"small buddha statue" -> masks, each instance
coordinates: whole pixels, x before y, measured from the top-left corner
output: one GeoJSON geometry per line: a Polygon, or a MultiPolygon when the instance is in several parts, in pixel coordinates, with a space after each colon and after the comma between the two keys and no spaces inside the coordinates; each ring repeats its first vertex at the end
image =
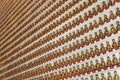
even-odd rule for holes
{"type": "Polygon", "coordinates": [[[103,39],[105,38],[105,36],[102,31],[103,30],[99,30],[99,37],[103,39]]]}
{"type": "Polygon", "coordinates": [[[77,64],[76,75],[77,73],[79,77],[81,73],[81,71],[79,64],[78,66],[77,64]]]}
{"type": "Polygon", "coordinates": [[[77,28],[76,32],[76,36],[79,37],[80,36],[80,32],[77,28]]]}
{"type": "Polygon", "coordinates": [[[104,35],[106,36],[110,36],[110,33],[107,27],[105,27],[104,30],[104,35]]]}
{"type": "Polygon", "coordinates": [[[115,40],[116,39],[112,39],[112,48],[114,49],[118,49],[118,46],[115,40]]]}
{"type": "Polygon", "coordinates": [[[112,62],[109,56],[107,58],[107,65],[109,68],[112,64],[112,62]]]}
{"type": "Polygon", "coordinates": [[[110,33],[113,34],[111,33],[116,34],[117,31],[116,30],[113,24],[111,24],[111,26],[110,33]]]}
{"type": "Polygon", "coordinates": [[[83,39],[81,39],[81,47],[84,47],[85,43],[83,39]]]}
{"type": "Polygon", "coordinates": [[[81,78],[81,80],[84,80],[84,78],[81,78]]]}
{"type": "Polygon", "coordinates": [[[94,27],[97,28],[99,27],[99,25],[95,19],[94,21],[94,27]]]}
{"type": "Polygon", "coordinates": [[[120,49],[120,35],[118,38],[117,44],[118,42],[118,46],[120,49]]]}
{"type": "Polygon", "coordinates": [[[117,27],[117,31],[120,31],[120,22],[118,21],[116,21],[117,27]]]}
{"type": "Polygon", "coordinates": [[[85,3],[87,2],[83,2],[84,7],[82,8],[87,8],[89,6],[85,3]]]}
{"type": "Polygon", "coordinates": [[[76,42],[76,48],[79,49],[80,49],[80,43],[78,39],[76,42]]]}
{"type": "Polygon", "coordinates": [[[93,15],[89,9],[88,14],[88,15],[91,19],[93,16],[93,15]]]}
{"type": "Polygon", "coordinates": [[[104,54],[105,54],[106,50],[103,43],[101,43],[100,52],[104,54]]]}
{"type": "Polygon", "coordinates": [[[101,80],[107,80],[104,74],[102,72],[101,76],[101,80]]]}
{"type": "Polygon", "coordinates": [[[84,30],[86,33],[90,31],[89,30],[87,26],[88,25],[84,25],[84,30]]]}
{"type": "Polygon", "coordinates": [[[90,48],[90,56],[93,58],[95,56],[95,52],[94,52],[93,48],[90,48]]]}
{"type": "Polygon", "coordinates": [[[95,54],[97,55],[101,54],[100,53],[99,49],[97,45],[95,45],[95,54]]]}
{"type": "Polygon", "coordinates": [[[69,58],[70,63],[69,63],[71,66],[72,62],[72,57],[70,55],[69,58]]]}
{"type": "Polygon", "coordinates": [[[85,74],[85,69],[84,64],[82,64],[81,71],[82,74],[85,74]]]}
{"type": "Polygon", "coordinates": [[[88,0],[88,5],[91,6],[92,5],[92,1],[90,0],[88,0]]]}
{"type": "Polygon", "coordinates": [[[82,62],[85,58],[84,51],[81,51],[81,56],[82,62]]]}
{"type": "Polygon", "coordinates": [[[95,69],[98,70],[100,69],[100,65],[98,61],[99,60],[95,60],[96,64],[95,65],[95,69]]]}
{"type": "Polygon", "coordinates": [[[107,80],[112,80],[112,76],[110,72],[108,72],[108,75],[107,80]]]}
{"type": "Polygon", "coordinates": [[[119,80],[120,79],[118,74],[117,71],[114,71],[114,80],[119,80]]]}
{"type": "Polygon", "coordinates": [[[87,21],[88,19],[87,13],[84,13],[84,20],[87,21]]]}
{"type": "Polygon", "coordinates": [[[106,3],[105,2],[104,0],[102,3],[102,8],[104,9],[108,9],[108,7],[106,3]]]}
{"type": "Polygon", "coordinates": [[[116,8],[116,16],[120,17],[120,9],[118,8],[116,8]]]}
{"type": "Polygon", "coordinates": [[[70,63],[68,57],[65,57],[65,66],[66,66],[70,63]]]}
{"type": "Polygon", "coordinates": [[[90,61],[90,71],[93,71],[95,68],[93,62],[94,61],[90,61]]]}
{"type": "Polygon", "coordinates": [[[94,27],[91,21],[89,24],[89,29],[91,32],[94,28],[94,27]]]}
{"type": "Polygon", "coordinates": [[[95,8],[92,8],[93,14],[94,15],[96,16],[98,13],[95,8]]]}
{"type": "Polygon", "coordinates": [[[80,29],[80,35],[83,35],[84,34],[84,30],[82,26],[80,29]]]}
{"type": "Polygon", "coordinates": [[[101,7],[99,6],[101,5],[97,5],[97,11],[101,13],[103,11],[101,7]]]}
{"type": "Polygon", "coordinates": [[[78,52],[77,54],[77,61],[80,62],[81,58],[80,54],[78,52]]]}
{"type": "Polygon", "coordinates": [[[113,4],[111,0],[108,0],[108,6],[112,6],[113,4]]]}
{"type": "Polygon", "coordinates": [[[75,64],[77,60],[77,58],[75,54],[73,54],[73,59],[72,60],[74,61],[71,61],[75,64]]]}
{"type": "Polygon", "coordinates": [[[115,19],[116,17],[112,11],[110,11],[109,15],[110,13],[109,18],[111,19],[115,19]]]}
{"type": "Polygon", "coordinates": [[[89,49],[86,49],[85,58],[88,59],[90,58],[90,54],[88,50],[89,49]]]}
{"type": "Polygon", "coordinates": [[[114,53],[112,56],[112,61],[113,65],[117,65],[118,64],[118,60],[116,56],[115,55],[114,53]]]}
{"type": "Polygon", "coordinates": [[[104,60],[104,58],[101,58],[101,68],[104,68],[105,70],[106,64],[104,60]]]}
{"type": "Polygon", "coordinates": [[[97,33],[97,32],[94,33],[95,37],[94,40],[99,41],[99,37],[97,33]]]}
{"type": "Polygon", "coordinates": [[[104,15],[104,22],[108,23],[110,20],[107,16],[108,15],[104,15]]]}
{"type": "Polygon", "coordinates": [[[69,77],[68,76],[68,71],[69,70],[65,69],[65,78],[69,77]]]}
{"type": "Polygon", "coordinates": [[[83,23],[84,21],[81,15],[79,17],[80,23],[83,23]]]}
{"type": "Polygon", "coordinates": [[[78,74],[76,74],[76,69],[74,65],[73,70],[73,75],[74,77],[78,74]]]}
{"type": "Polygon", "coordinates": [[[112,51],[111,46],[109,42],[110,41],[106,41],[106,50],[110,52],[112,51]]]}
{"type": "Polygon", "coordinates": [[[72,68],[69,68],[69,75],[67,75],[71,78],[73,73],[72,68]]]}
{"type": "Polygon", "coordinates": [[[86,62],[86,67],[85,68],[87,73],[89,73],[90,69],[88,68],[90,68],[88,62],[86,62]]]}
{"type": "Polygon", "coordinates": [[[85,44],[88,45],[89,45],[89,41],[86,35],[85,38],[85,44]]]}
{"type": "Polygon", "coordinates": [[[104,23],[101,17],[99,17],[99,25],[103,25],[104,23]]]}
{"type": "Polygon", "coordinates": [[[94,39],[90,33],[89,37],[89,41],[91,44],[94,43],[94,39]]]}
{"type": "Polygon", "coordinates": [[[90,80],[94,80],[94,78],[91,74],[90,79],[90,80]]]}
{"type": "Polygon", "coordinates": [[[95,75],[96,79],[94,80],[100,80],[99,76],[98,75],[98,74],[95,75]]]}

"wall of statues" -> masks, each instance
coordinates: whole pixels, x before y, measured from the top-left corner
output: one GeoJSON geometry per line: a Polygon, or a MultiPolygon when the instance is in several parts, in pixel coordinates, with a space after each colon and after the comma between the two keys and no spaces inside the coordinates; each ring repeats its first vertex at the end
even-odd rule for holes
{"type": "Polygon", "coordinates": [[[1,0],[0,3],[0,80],[120,80],[120,0],[1,0]]]}

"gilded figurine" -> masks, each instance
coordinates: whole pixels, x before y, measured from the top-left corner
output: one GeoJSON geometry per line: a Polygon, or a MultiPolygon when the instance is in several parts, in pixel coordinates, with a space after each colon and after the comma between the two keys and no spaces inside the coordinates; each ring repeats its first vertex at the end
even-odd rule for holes
{"type": "Polygon", "coordinates": [[[111,19],[115,19],[116,17],[112,11],[110,11],[109,15],[110,13],[109,18],[111,19]]]}
{"type": "Polygon", "coordinates": [[[116,8],[116,16],[120,17],[120,9],[118,8],[116,8]]]}
{"type": "Polygon", "coordinates": [[[98,75],[97,73],[95,76],[96,79],[94,80],[100,80],[99,76],[98,75]]]}
{"type": "Polygon", "coordinates": [[[112,39],[112,48],[117,50],[118,48],[118,46],[115,40],[116,39],[112,39]]]}
{"type": "Polygon", "coordinates": [[[87,13],[84,13],[84,20],[87,21],[88,20],[88,16],[87,13]]]}
{"type": "Polygon", "coordinates": [[[90,36],[89,41],[91,44],[94,43],[94,39],[90,33],[89,38],[90,36]]]}
{"type": "Polygon", "coordinates": [[[119,80],[119,74],[118,76],[117,71],[114,71],[114,80],[119,80]]]}
{"type": "Polygon", "coordinates": [[[103,30],[99,30],[99,37],[102,39],[106,38],[105,37],[105,36],[102,31],[103,30]]]}
{"type": "Polygon", "coordinates": [[[110,52],[112,51],[111,46],[109,42],[110,41],[106,41],[106,50],[110,52]]]}
{"type": "Polygon", "coordinates": [[[104,74],[102,72],[101,76],[101,80],[107,80],[104,74]]]}
{"type": "Polygon", "coordinates": [[[88,25],[84,25],[84,29],[85,33],[88,33],[89,31],[88,27],[86,26],[88,25]]]}
{"type": "Polygon", "coordinates": [[[117,31],[120,31],[120,22],[118,21],[116,21],[117,27],[117,31]]]}
{"type": "Polygon", "coordinates": [[[112,76],[110,72],[108,72],[108,76],[107,80],[112,80],[112,76]]]}
{"type": "Polygon", "coordinates": [[[107,16],[108,15],[104,15],[104,22],[108,23],[110,20],[107,16]]]}
{"type": "Polygon", "coordinates": [[[115,34],[117,33],[117,32],[113,24],[111,24],[111,25],[110,33],[113,34],[111,33],[115,34]]]}
{"type": "Polygon", "coordinates": [[[95,45],[95,55],[99,56],[100,55],[100,51],[97,45],[95,45]]]}
{"type": "Polygon", "coordinates": [[[86,49],[85,58],[88,59],[90,58],[90,55],[88,49],[86,49]]]}
{"type": "Polygon", "coordinates": [[[99,17],[99,25],[103,25],[104,23],[101,17],[99,17]]]}
{"type": "Polygon", "coordinates": [[[99,25],[95,19],[94,21],[94,27],[97,28],[99,27],[99,25]]]}
{"type": "Polygon", "coordinates": [[[91,32],[94,28],[94,27],[91,21],[89,24],[89,29],[91,32]]]}
{"type": "Polygon", "coordinates": [[[115,55],[114,53],[112,56],[112,61],[113,65],[117,65],[118,64],[118,60],[116,56],[115,55]]]}

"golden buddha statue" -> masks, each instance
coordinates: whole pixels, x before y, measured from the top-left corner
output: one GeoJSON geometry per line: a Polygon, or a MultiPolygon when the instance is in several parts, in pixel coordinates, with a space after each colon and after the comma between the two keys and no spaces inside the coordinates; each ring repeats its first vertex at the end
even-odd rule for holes
{"type": "Polygon", "coordinates": [[[91,74],[90,79],[90,80],[94,80],[94,78],[91,74]]]}
{"type": "Polygon", "coordinates": [[[105,66],[106,68],[106,62],[105,64],[104,58],[101,58],[101,68],[106,69],[105,66]]]}
{"type": "Polygon", "coordinates": [[[119,80],[120,79],[118,73],[117,75],[117,71],[114,71],[114,80],[119,80]]]}
{"type": "Polygon", "coordinates": [[[90,61],[90,71],[91,71],[95,72],[93,71],[95,68],[93,62],[94,61],[90,61]]]}
{"type": "Polygon", "coordinates": [[[101,80],[107,80],[104,74],[102,72],[101,76],[101,80]]]}
{"type": "Polygon", "coordinates": [[[95,8],[92,8],[93,14],[94,15],[96,16],[98,13],[95,8]]]}
{"type": "Polygon", "coordinates": [[[95,55],[98,55],[99,57],[100,53],[99,49],[97,45],[95,45],[95,55]]]}
{"type": "Polygon", "coordinates": [[[89,30],[86,24],[85,23],[84,28],[85,33],[89,32],[89,30]]]}
{"type": "Polygon", "coordinates": [[[108,23],[110,20],[107,16],[108,15],[104,15],[104,22],[108,23]]]}
{"type": "Polygon", "coordinates": [[[95,65],[95,69],[99,71],[100,67],[101,67],[98,61],[99,60],[95,60],[96,64],[95,65]]]}
{"type": "Polygon", "coordinates": [[[112,57],[112,61],[113,65],[117,65],[118,64],[118,60],[115,54],[113,54],[112,57]]]}
{"type": "Polygon", "coordinates": [[[112,76],[110,72],[108,72],[108,76],[107,80],[112,80],[112,76]]]}
{"type": "Polygon", "coordinates": [[[94,33],[95,37],[94,40],[99,41],[99,37],[97,33],[97,32],[94,33]]]}
{"type": "Polygon", "coordinates": [[[88,59],[90,58],[90,54],[88,49],[86,49],[85,58],[88,59]]]}
{"type": "Polygon", "coordinates": [[[94,28],[94,27],[91,21],[89,24],[89,29],[91,32],[94,28]]]}
{"type": "Polygon", "coordinates": [[[82,62],[85,58],[85,54],[84,51],[81,51],[81,56],[82,62]]]}
{"type": "Polygon", "coordinates": [[[99,27],[99,25],[96,20],[92,21],[94,22],[94,27],[97,28],[99,27]]]}
{"type": "Polygon", "coordinates": [[[112,11],[110,11],[109,15],[110,13],[109,18],[111,19],[115,19],[116,17],[112,11]]]}
{"type": "Polygon", "coordinates": [[[102,3],[102,8],[104,9],[108,9],[108,7],[106,3],[105,2],[104,0],[102,3]]]}
{"type": "Polygon", "coordinates": [[[100,46],[100,52],[104,54],[106,53],[106,50],[103,43],[101,43],[100,46]]]}
{"type": "Polygon", "coordinates": [[[106,41],[106,50],[110,52],[112,51],[111,46],[109,42],[110,41],[106,41]]]}
{"type": "Polygon", "coordinates": [[[89,37],[89,41],[91,44],[94,43],[94,39],[92,35],[90,33],[89,37]]]}
{"type": "Polygon", "coordinates": [[[100,80],[99,76],[98,75],[97,73],[95,76],[96,79],[94,80],[100,80]]]}
{"type": "Polygon", "coordinates": [[[81,72],[84,76],[85,72],[85,69],[84,64],[82,64],[81,71],[81,72]]]}
{"type": "Polygon", "coordinates": [[[116,39],[112,39],[112,48],[114,49],[118,49],[118,46],[115,40],[116,39]]]}
{"type": "Polygon", "coordinates": [[[105,27],[104,30],[104,35],[106,36],[110,36],[110,33],[107,27],[105,27]]]}
{"type": "Polygon", "coordinates": [[[89,41],[86,35],[85,38],[85,44],[88,45],[89,45],[89,41]]]}
{"type": "Polygon", "coordinates": [[[118,21],[116,21],[117,26],[116,30],[117,28],[117,31],[120,31],[120,22],[118,21]]]}
{"type": "Polygon", "coordinates": [[[120,17],[120,9],[118,8],[116,8],[116,16],[120,17]]]}
{"type": "Polygon", "coordinates": [[[101,17],[99,17],[99,25],[103,25],[104,23],[101,17]]]}

